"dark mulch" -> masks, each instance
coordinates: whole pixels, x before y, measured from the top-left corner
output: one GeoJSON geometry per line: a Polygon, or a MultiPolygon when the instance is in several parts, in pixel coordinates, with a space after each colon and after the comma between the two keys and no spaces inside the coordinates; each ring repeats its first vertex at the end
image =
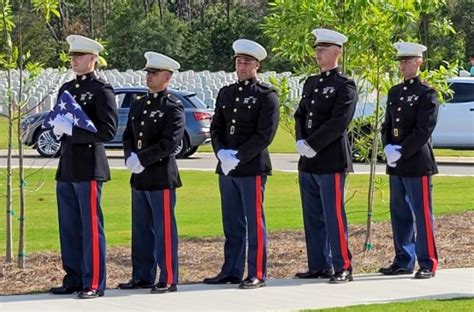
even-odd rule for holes
{"type": "MultiPolygon", "coordinates": [[[[29,256],[27,260],[27,268],[23,270],[17,269],[14,264],[5,264],[4,257],[0,258],[0,295],[29,293],[48,290],[52,286],[56,286],[61,284],[63,274],[59,253],[36,253],[29,256]]],[[[474,212],[467,212],[462,214],[438,217],[436,221],[436,236],[440,269],[462,267],[474,267],[473,254],[473,220],[474,212]]],[[[206,238],[204,239],[181,240],[179,249],[180,263],[180,283],[198,283],[205,277],[218,273],[223,260],[223,238],[206,238]]],[[[306,270],[306,256],[304,236],[303,231],[283,231],[269,234],[268,278],[290,278],[298,271],[306,270]]],[[[389,264],[393,256],[392,236],[390,222],[374,223],[372,244],[375,246],[371,252],[363,252],[363,246],[365,239],[365,225],[350,226],[350,244],[353,257],[353,267],[355,273],[375,272],[380,266],[389,264]]],[[[107,282],[109,288],[115,288],[119,282],[127,281],[131,274],[130,247],[114,247],[108,249],[108,273],[107,282]]]]}

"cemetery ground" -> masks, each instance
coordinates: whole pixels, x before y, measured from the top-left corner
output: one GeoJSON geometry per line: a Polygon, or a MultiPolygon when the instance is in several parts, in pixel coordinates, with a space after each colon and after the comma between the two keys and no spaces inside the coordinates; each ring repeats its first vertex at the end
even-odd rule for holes
{"type": "MultiPolygon", "coordinates": [[[[39,171],[27,169],[27,212],[26,216],[27,240],[27,257],[25,270],[16,269],[15,263],[6,264],[4,260],[4,227],[0,227],[0,295],[48,291],[49,287],[61,284],[63,273],[60,261],[54,174],[55,170],[45,169],[39,171]]],[[[183,171],[181,174],[184,186],[177,191],[176,217],[180,236],[179,258],[180,262],[180,283],[199,283],[203,278],[218,273],[223,260],[223,245],[220,202],[216,175],[211,172],[183,171]]],[[[269,235],[268,278],[290,278],[298,271],[306,270],[306,253],[297,177],[295,173],[276,172],[268,179],[265,196],[265,214],[269,235]]],[[[435,225],[438,251],[440,259],[439,268],[472,267],[474,263],[472,237],[474,210],[474,177],[458,177],[434,176],[434,197],[435,225]]],[[[366,203],[368,175],[352,175],[347,179],[346,208],[349,225],[349,240],[353,258],[354,273],[376,272],[378,268],[389,264],[393,256],[393,248],[388,206],[388,181],[386,176],[378,176],[372,241],[373,249],[369,252],[362,251],[365,238],[366,203]]],[[[112,170],[113,180],[104,185],[102,202],[107,240],[108,288],[115,288],[119,282],[129,280],[131,273],[130,244],[130,205],[129,174],[127,170],[112,170]]],[[[14,216],[14,233],[18,228],[17,215],[14,216]]],[[[4,208],[3,198],[0,204],[4,208]]],[[[0,220],[4,225],[4,216],[0,220]]],[[[15,236],[15,252],[17,244],[15,236]]]]}

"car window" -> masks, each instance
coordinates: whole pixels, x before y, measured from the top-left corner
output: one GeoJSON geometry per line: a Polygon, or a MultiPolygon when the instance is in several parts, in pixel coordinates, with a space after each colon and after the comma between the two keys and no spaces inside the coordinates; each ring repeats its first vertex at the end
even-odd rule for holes
{"type": "Polygon", "coordinates": [[[186,96],[185,96],[192,104],[195,108],[208,108],[206,104],[200,99],[195,95],[197,94],[191,94],[186,96]]]}
{"type": "Polygon", "coordinates": [[[123,100],[120,107],[123,108],[130,108],[131,104],[137,99],[145,95],[147,93],[141,92],[125,92],[127,93],[122,93],[124,96],[123,100]]]}
{"type": "Polygon", "coordinates": [[[117,107],[122,107],[123,101],[125,97],[125,93],[119,93],[115,95],[116,99],[117,107]]]}
{"type": "Polygon", "coordinates": [[[452,84],[451,84],[450,88],[454,91],[453,98],[449,100],[450,103],[469,102],[474,101],[474,84],[468,83],[454,83],[452,84]]]}

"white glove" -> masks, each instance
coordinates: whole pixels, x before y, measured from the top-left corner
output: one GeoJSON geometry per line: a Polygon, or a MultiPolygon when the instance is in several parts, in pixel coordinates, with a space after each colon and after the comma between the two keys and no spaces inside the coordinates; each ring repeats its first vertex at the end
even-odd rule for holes
{"type": "Polygon", "coordinates": [[[232,156],[227,156],[222,159],[224,160],[221,160],[221,168],[224,174],[225,175],[226,175],[237,166],[240,161],[239,159],[234,156],[236,155],[230,155],[232,156]]]}
{"type": "Polygon", "coordinates": [[[384,150],[385,156],[386,154],[387,165],[391,167],[395,167],[396,166],[396,162],[401,158],[401,153],[398,151],[402,148],[401,147],[400,145],[393,145],[389,144],[385,146],[384,150]]]}
{"type": "Polygon", "coordinates": [[[61,115],[57,115],[55,119],[54,119],[52,123],[53,127],[53,132],[56,136],[58,138],[62,137],[63,133],[64,134],[71,136],[72,134],[72,130],[73,126],[72,121],[61,115]]]}
{"type": "Polygon", "coordinates": [[[391,162],[387,161],[387,165],[390,167],[394,168],[398,165],[397,164],[396,162],[391,162]]]}
{"type": "Polygon", "coordinates": [[[316,156],[317,152],[315,151],[310,147],[308,152],[306,153],[305,157],[310,158],[312,158],[316,156]]]}
{"type": "Polygon", "coordinates": [[[315,157],[317,153],[314,151],[306,141],[307,140],[298,140],[296,143],[296,149],[298,153],[302,156],[309,158],[315,157]]]}
{"type": "Polygon", "coordinates": [[[142,172],[145,168],[141,165],[140,161],[136,153],[132,152],[126,161],[126,165],[129,170],[133,173],[138,174],[142,172]]]}
{"type": "Polygon", "coordinates": [[[220,149],[217,154],[218,159],[221,161],[223,161],[223,159],[233,156],[236,154],[237,154],[237,152],[236,150],[226,149],[220,149]]]}

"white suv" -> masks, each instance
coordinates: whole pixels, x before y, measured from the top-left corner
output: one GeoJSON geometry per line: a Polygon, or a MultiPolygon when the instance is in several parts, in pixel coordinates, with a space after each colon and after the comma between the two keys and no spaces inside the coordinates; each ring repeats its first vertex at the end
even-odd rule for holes
{"type": "Polygon", "coordinates": [[[454,77],[449,80],[451,84],[451,89],[454,91],[453,98],[443,105],[440,104],[437,125],[432,135],[433,145],[435,147],[457,148],[474,149],[474,77],[454,77]]]}

